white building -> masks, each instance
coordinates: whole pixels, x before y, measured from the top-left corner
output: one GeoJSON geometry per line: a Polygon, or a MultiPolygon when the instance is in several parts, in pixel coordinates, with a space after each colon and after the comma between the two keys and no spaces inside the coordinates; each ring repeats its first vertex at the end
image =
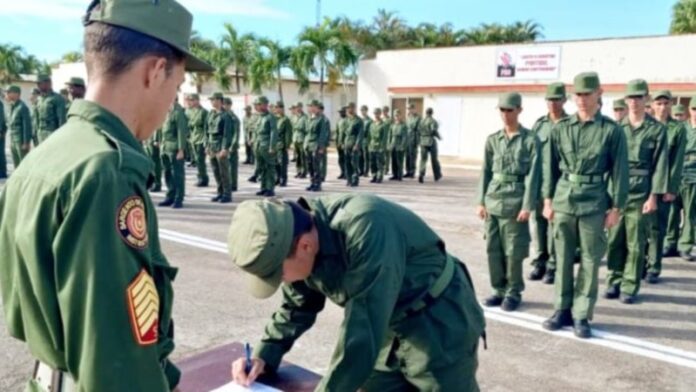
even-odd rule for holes
{"type": "MultiPolygon", "coordinates": [[[[420,108],[433,107],[444,140],[439,145],[442,154],[473,161],[481,161],[486,137],[501,128],[501,121],[496,109],[498,94],[517,90],[524,95],[521,123],[530,128],[536,119],[547,112],[544,97],[545,87],[548,83],[560,81],[566,83],[571,94],[573,77],[583,71],[597,71],[603,86],[603,113],[612,116],[611,100],[622,97],[626,82],[636,78],[647,79],[652,92],[668,88],[684,104],[696,91],[696,52],[690,49],[696,47],[696,35],[626,38],[557,42],[542,42],[529,44],[387,51],[379,52],[375,59],[362,61],[359,66],[358,103],[370,106],[390,105],[395,108],[404,108],[408,102],[413,102],[420,108]]],[[[571,96],[565,110],[572,113],[576,110],[571,96]]]]}

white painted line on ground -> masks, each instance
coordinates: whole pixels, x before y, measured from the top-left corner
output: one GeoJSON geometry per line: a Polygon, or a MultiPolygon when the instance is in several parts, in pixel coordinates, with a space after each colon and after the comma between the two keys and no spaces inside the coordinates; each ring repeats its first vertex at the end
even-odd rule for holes
{"type": "MultiPolygon", "coordinates": [[[[566,328],[560,331],[553,332],[543,329],[542,324],[545,318],[533,314],[521,312],[505,312],[499,309],[483,308],[486,318],[496,321],[559,337],[573,340],[579,343],[591,344],[616,350],[688,368],[696,369],[696,353],[650,342],[593,328],[593,339],[577,339],[570,328],[566,328]]],[[[159,238],[220,253],[227,254],[227,247],[225,243],[161,228],[159,238]]]]}

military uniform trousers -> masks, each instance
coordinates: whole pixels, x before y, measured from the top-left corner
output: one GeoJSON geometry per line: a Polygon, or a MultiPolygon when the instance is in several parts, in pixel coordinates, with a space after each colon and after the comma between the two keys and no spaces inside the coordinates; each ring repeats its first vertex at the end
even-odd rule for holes
{"type": "Polygon", "coordinates": [[[385,153],[382,151],[371,151],[370,154],[370,160],[371,172],[374,178],[378,180],[382,180],[384,175],[385,153]]]}
{"type": "Polygon", "coordinates": [[[307,173],[307,166],[305,153],[302,141],[293,143],[296,168],[297,175],[301,176],[305,176],[307,173]]]}
{"type": "Polygon", "coordinates": [[[662,266],[663,252],[669,217],[672,204],[667,202],[663,201],[661,196],[658,196],[658,209],[656,213],[652,214],[649,225],[650,227],[648,242],[648,272],[654,273],[658,275],[661,273],[662,266]]]}
{"type": "MultiPolygon", "coordinates": [[[[28,150],[23,150],[21,142],[16,141],[12,141],[11,146],[11,154],[15,170],[17,169],[21,162],[28,153],[28,150]]],[[[5,158],[0,158],[1,160],[5,158]]]]}
{"type": "Polygon", "coordinates": [[[696,239],[694,231],[696,228],[696,183],[692,184],[687,184],[683,183],[680,188],[679,197],[673,202],[668,221],[668,232],[665,241],[665,247],[674,247],[676,243],[679,252],[683,252],[690,253],[696,239]],[[680,229],[680,220],[681,222],[681,232],[680,229]]]}
{"type": "Polygon", "coordinates": [[[554,270],[556,269],[556,260],[554,248],[553,227],[552,223],[547,220],[543,215],[543,201],[540,201],[537,205],[534,215],[535,238],[536,242],[537,252],[536,258],[533,265],[539,264],[546,266],[547,269],[554,270]]]}
{"type": "Polygon", "coordinates": [[[8,177],[7,176],[7,166],[5,150],[6,148],[6,135],[0,135],[0,178],[8,177]]]}
{"type": "Polygon", "coordinates": [[[272,154],[268,152],[269,147],[265,146],[256,146],[254,154],[255,156],[258,174],[262,190],[269,191],[274,191],[275,188],[276,178],[277,154],[275,152],[272,154]]]}
{"type": "Polygon", "coordinates": [[[416,168],[418,156],[418,145],[409,140],[405,153],[405,168],[407,176],[414,176],[416,172],[416,168]]]}
{"type": "Polygon", "coordinates": [[[230,177],[230,191],[238,191],[238,179],[239,157],[239,150],[238,146],[234,146],[229,150],[228,161],[230,177]]]}
{"type": "Polygon", "coordinates": [[[255,162],[253,148],[250,144],[246,143],[245,144],[245,163],[248,164],[254,164],[255,162]]]}
{"type": "Polygon", "coordinates": [[[286,184],[288,176],[289,157],[289,153],[286,147],[281,150],[282,151],[278,151],[278,158],[276,166],[276,177],[277,181],[281,184],[286,184]]]}
{"type": "Polygon", "coordinates": [[[370,172],[370,155],[369,150],[367,146],[366,146],[360,150],[360,171],[362,176],[368,177],[370,172]]]}
{"type": "Polygon", "coordinates": [[[328,164],[328,156],[326,152],[322,154],[321,153],[322,162],[320,166],[321,175],[322,181],[323,182],[326,180],[328,164]]]}
{"type": "Polygon", "coordinates": [[[227,196],[231,196],[231,186],[229,162],[229,158],[223,158],[217,157],[221,150],[219,146],[215,146],[209,150],[210,162],[217,185],[217,195],[222,197],[227,196]]]}
{"type": "Polygon", "coordinates": [[[339,167],[340,171],[340,178],[342,178],[347,175],[345,171],[346,163],[345,150],[343,146],[337,146],[338,162],[339,167]]]}
{"type": "Polygon", "coordinates": [[[429,154],[430,156],[431,166],[435,180],[442,177],[441,167],[438,156],[438,147],[436,143],[434,143],[430,146],[421,146],[420,149],[421,155],[420,159],[420,163],[419,176],[426,176],[426,168],[429,154]]]}
{"type": "Polygon", "coordinates": [[[385,160],[384,173],[387,174],[390,172],[390,169],[392,161],[392,151],[391,149],[387,149],[387,150],[385,153],[385,160]]]}
{"type": "Polygon", "coordinates": [[[404,171],[403,173],[404,157],[404,151],[392,150],[390,155],[391,157],[392,177],[400,180],[403,179],[404,171]]]}
{"type": "Polygon", "coordinates": [[[554,309],[559,310],[571,309],[574,320],[592,319],[598,291],[598,271],[601,260],[607,248],[607,238],[604,228],[605,213],[601,212],[593,214],[579,216],[563,213],[556,211],[553,222],[554,240],[557,266],[555,277],[555,294],[554,309]],[[575,279],[573,268],[578,246],[581,252],[581,260],[578,272],[575,279]]]}
{"type": "Polygon", "coordinates": [[[531,240],[528,222],[517,222],[516,217],[507,218],[489,214],[485,223],[487,252],[490,278],[490,282],[496,296],[501,297],[509,297],[519,300],[521,299],[521,293],[524,289],[523,268],[523,262],[529,253],[529,247],[531,240]]]}
{"type": "Polygon", "coordinates": [[[307,161],[308,169],[311,179],[311,184],[317,186],[321,186],[324,178],[322,174],[324,164],[324,160],[326,155],[325,153],[320,153],[316,150],[306,149],[305,154],[307,161]]]}
{"type": "MultiPolygon", "coordinates": [[[[424,310],[396,324],[388,333],[390,337],[382,348],[373,372],[361,389],[366,392],[416,392],[420,391],[437,392],[475,392],[480,390],[475,376],[478,365],[477,353],[484,321],[473,290],[465,277],[453,281],[443,295],[424,310]],[[462,311],[463,306],[468,310],[462,311]]],[[[457,274],[464,275],[463,269],[457,268],[457,274]]]]}
{"type": "Polygon", "coordinates": [[[164,168],[164,174],[165,180],[168,190],[165,197],[176,202],[183,202],[185,193],[185,159],[177,159],[177,152],[166,152],[162,154],[162,161],[164,168]]]}
{"type": "Polygon", "coordinates": [[[197,169],[197,176],[198,180],[202,185],[207,186],[209,182],[209,178],[207,172],[206,153],[206,149],[204,143],[194,144],[193,150],[194,148],[195,161],[197,169]]]}
{"type": "Polygon", "coordinates": [[[346,176],[347,182],[352,185],[358,185],[359,181],[360,173],[360,150],[355,150],[354,147],[344,147],[344,161],[345,167],[343,172],[346,176]]]}
{"type": "Polygon", "coordinates": [[[609,230],[609,235],[607,256],[608,264],[607,286],[619,285],[621,292],[625,295],[636,295],[639,291],[645,260],[645,252],[650,224],[654,214],[646,215],[642,214],[642,204],[631,203],[621,216],[617,225],[609,230]]]}
{"type": "Polygon", "coordinates": [[[161,189],[162,181],[162,161],[160,151],[160,147],[156,146],[146,145],[146,151],[148,155],[152,161],[154,165],[154,180],[153,187],[157,189],[161,189]]]}

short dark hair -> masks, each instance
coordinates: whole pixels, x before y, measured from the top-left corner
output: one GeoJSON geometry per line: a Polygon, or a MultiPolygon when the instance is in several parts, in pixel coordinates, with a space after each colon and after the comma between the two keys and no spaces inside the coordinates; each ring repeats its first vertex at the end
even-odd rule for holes
{"type": "Polygon", "coordinates": [[[135,62],[145,56],[153,56],[165,58],[167,62],[166,68],[167,76],[171,74],[174,66],[184,61],[186,55],[165,42],[130,29],[98,22],[93,22],[85,27],[84,36],[85,60],[88,73],[92,73],[96,69],[108,78],[115,78],[128,71],[135,62]]]}
{"type": "Polygon", "coordinates": [[[295,202],[286,201],[286,203],[291,209],[293,217],[293,238],[290,252],[287,257],[292,257],[296,252],[299,239],[301,236],[311,231],[314,225],[314,221],[310,212],[299,204],[295,202]]]}

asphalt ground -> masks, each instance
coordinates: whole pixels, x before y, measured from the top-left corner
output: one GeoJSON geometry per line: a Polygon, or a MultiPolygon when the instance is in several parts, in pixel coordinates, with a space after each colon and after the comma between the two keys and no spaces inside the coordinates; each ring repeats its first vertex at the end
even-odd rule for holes
{"type": "MultiPolygon", "coordinates": [[[[570,330],[550,334],[541,328],[541,322],[552,314],[553,286],[527,281],[522,305],[516,313],[506,313],[496,309],[486,309],[488,349],[479,351],[478,380],[483,391],[695,391],[696,383],[696,263],[666,258],[660,284],[642,286],[638,304],[628,305],[599,298],[593,324],[596,337],[587,341],[575,338],[570,330]]],[[[238,202],[254,198],[259,185],[246,182],[253,168],[248,165],[240,165],[240,191],[234,193],[234,204],[222,205],[210,202],[214,188],[195,188],[195,169],[187,167],[187,196],[184,209],[158,208],[163,250],[172,264],[180,268],[175,287],[174,313],[177,347],[172,359],[180,359],[229,342],[256,342],[267,320],[280,303],[279,295],[265,301],[254,300],[245,291],[242,273],[234,268],[226,255],[226,237],[231,216],[238,202]]],[[[482,299],[490,293],[482,223],[475,215],[478,173],[470,163],[446,160],[443,169],[445,178],[436,184],[429,172],[425,185],[409,179],[401,183],[386,181],[378,186],[362,178],[359,188],[348,188],[337,176],[336,158],[332,155],[323,194],[354,192],[374,193],[407,206],[425,219],[446,242],[448,249],[466,263],[474,279],[478,297],[482,299]]],[[[342,318],[342,309],[330,303],[319,317],[315,326],[298,341],[286,359],[319,373],[326,372],[342,318]]],[[[10,338],[0,317],[0,391],[21,391],[31,372],[33,360],[22,343],[10,338]]],[[[279,196],[292,199],[307,195],[307,181],[293,179],[294,169],[291,165],[289,187],[276,189],[279,196]]],[[[605,287],[606,266],[600,268],[600,296],[605,287]]],[[[163,192],[151,195],[156,203],[163,199],[163,192]]],[[[525,275],[532,269],[526,261],[525,275]]]]}

